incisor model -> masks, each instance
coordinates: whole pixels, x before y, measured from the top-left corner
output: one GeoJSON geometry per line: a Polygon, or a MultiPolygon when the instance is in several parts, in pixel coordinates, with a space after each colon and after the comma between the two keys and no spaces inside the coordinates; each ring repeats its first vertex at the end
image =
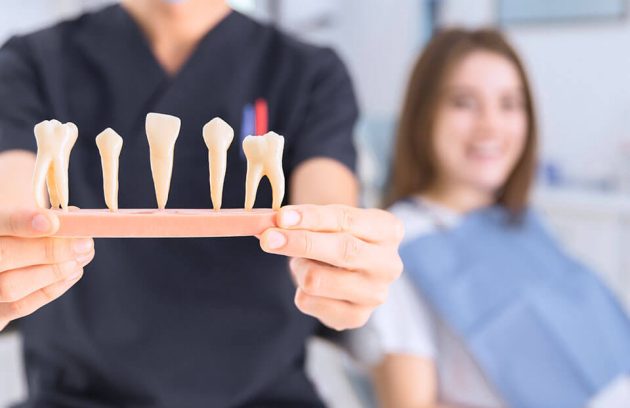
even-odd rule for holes
{"type": "Polygon", "coordinates": [[[146,132],[148,141],[150,148],[150,162],[155,189],[157,202],[159,209],[165,209],[168,198],[173,167],[174,147],[179,134],[181,124],[181,120],[174,116],[156,113],[149,113],[146,118],[146,132]]]}

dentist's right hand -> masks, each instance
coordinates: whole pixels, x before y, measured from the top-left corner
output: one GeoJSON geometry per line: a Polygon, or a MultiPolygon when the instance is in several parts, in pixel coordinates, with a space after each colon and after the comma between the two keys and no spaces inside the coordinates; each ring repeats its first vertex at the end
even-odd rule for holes
{"type": "Polygon", "coordinates": [[[49,237],[59,229],[59,221],[55,214],[49,211],[36,209],[10,210],[0,209],[0,332],[12,321],[30,314],[62,295],[82,277],[84,266],[91,262],[94,256],[94,241],[90,238],[73,239],[49,237]]]}

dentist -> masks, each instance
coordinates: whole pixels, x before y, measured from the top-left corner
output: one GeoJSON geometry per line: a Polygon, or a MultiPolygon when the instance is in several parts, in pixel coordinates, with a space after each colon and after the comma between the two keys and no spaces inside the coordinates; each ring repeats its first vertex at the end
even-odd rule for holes
{"type": "MultiPolygon", "coordinates": [[[[232,10],[224,0],[124,0],[120,3],[29,35],[11,38],[0,51],[0,330],[13,320],[22,334],[29,392],[26,407],[98,407],[121,406],[156,407],[314,407],[323,405],[304,372],[305,340],[325,328],[339,330],[361,326],[386,296],[388,286],[402,271],[397,249],[403,231],[397,219],[385,211],[357,208],[356,155],[351,135],[358,112],[348,72],[334,52],[300,42],[232,10]],[[75,240],[50,238],[59,222],[49,211],[35,209],[30,189],[35,147],[33,124],[52,118],[76,123],[80,132],[69,167],[71,204],[88,208],[102,208],[101,175],[94,135],[111,126],[126,139],[120,162],[120,208],[154,207],[143,117],[150,111],[170,113],[183,119],[175,156],[170,205],[179,208],[207,208],[207,151],[199,132],[208,119],[218,115],[231,124],[240,137],[270,128],[287,137],[283,165],[287,176],[288,198],[279,214],[279,226],[256,238],[151,240],[75,240]]],[[[246,163],[235,143],[229,151],[223,204],[226,208],[243,206],[246,163]]],[[[271,202],[271,189],[262,183],[258,194],[260,202],[271,202]]]]}

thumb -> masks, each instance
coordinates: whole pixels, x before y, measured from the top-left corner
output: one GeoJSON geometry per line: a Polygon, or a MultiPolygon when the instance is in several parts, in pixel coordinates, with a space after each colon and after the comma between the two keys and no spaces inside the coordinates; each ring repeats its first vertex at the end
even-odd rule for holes
{"type": "Polygon", "coordinates": [[[40,237],[54,234],[59,229],[59,220],[57,216],[49,210],[37,209],[29,209],[7,210],[0,209],[0,236],[35,237],[40,237]]]}

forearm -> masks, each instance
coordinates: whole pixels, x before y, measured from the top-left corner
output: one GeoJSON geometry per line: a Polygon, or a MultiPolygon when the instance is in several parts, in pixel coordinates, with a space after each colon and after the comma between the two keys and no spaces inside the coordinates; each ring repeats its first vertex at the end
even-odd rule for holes
{"type": "Polygon", "coordinates": [[[408,354],[387,354],[379,364],[373,369],[372,376],[373,381],[380,406],[384,408],[445,408],[438,403],[437,380],[435,365],[431,359],[408,354]]]}
{"type": "Polygon", "coordinates": [[[5,208],[30,207],[35,206],[32,189],[32,177],[35,161],[35,155],[31,152],[20,150],[9,150],[11,151],[0,152],[0,208],[5,208]]]}
{"type": "Polygon", "coordinates": [[[291,204],[315,204],[319,205],[334,204],[340,204],[352,206],[357,206],[359,201],[358,183],[356,178],[350,170],[340,163],[334,160],[325,158],[314,158],[302,163],[296,170],[291,180],[289,200],[291,204]]]}

